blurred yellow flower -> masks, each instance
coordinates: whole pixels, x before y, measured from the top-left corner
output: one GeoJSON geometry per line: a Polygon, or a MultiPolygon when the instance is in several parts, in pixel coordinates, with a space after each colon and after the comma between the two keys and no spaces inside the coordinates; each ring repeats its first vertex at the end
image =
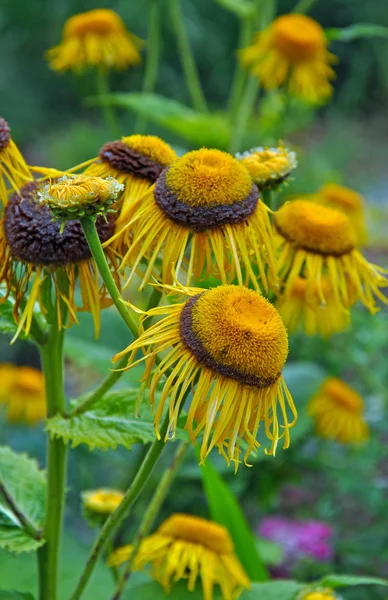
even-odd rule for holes
{"type": "Polygon", "coordinates": [[[124,498],[124,494],[122,491],[114,489],[107,488],[105,489],[89,490],[82,493],[82,499],[84,507],[91,512],[101,514],[109,514],[114,512],[124,498]]]}
{"type": "Polygon", "coordinates": [[[236,154],[236,158],[246,167],[254,182],[260,189],[275,189],[290,176],[291,172],[297,167],[297,162],[296,153],[287,149],[283,146],[270,148],[268,147],[256,147],[242,153],[236,154]]]}
{"type": "Polygon", "coordinates": [[[250,69],[252,73],[259,78],[264,88],[275,89],[285,85],[290,95],[301,98],[308,103],[315,104],[326,100],[332,95],[332,87],[329,81],[335,77],[334,72],[330,65],[335,62],[336,57],[327,51],[327,43],[324,31],[318,23],[310,17],[300,14],[287,14],[278,17],[266,30],[257,33],[253,44],[247,48],[240,51],[240,56],[242,64],[250,69]]]}
{"type": "Polygon", "coordinates": [[[331,588],[324,588],[318,587],[320,588],[310,588],[301,592],[297,597],[296,600],[341,600],[341,598],[336,594],[334,592],[331,588]]]}
{"type": "Polygon", "coordinates": [[[304,200],[294,200],[283,205],[274,215],[274,221],[277,234],[275,241],[278,251],[278,262],[279,276],[284,288],[285,301],[290,297],[295,284],[295,280],[303,274],[307,281],[306,291],[311,294],[311,303],[315,302],[315,293],[324,306],[330,297],[339,307],[346,309],[358,299],[373,313],[378,310],[375,298],[386,304],[388,300],[379,289],[388,285],[385,270],[368,262],[356,248],[357,242],[355,231],[346,215],[334,209],[304,200]],[[322,283],[322,276],[326,276],[330,284],[330,294],[325,293],[322,283]]]}
{"type": "Polygon", "coordinates": [[[363,246],[367,241],[367,234],[365,218],[364,198],[355,191],[350,188],[334,183],[328,183],[320,188],[316,194],[309,196],[312,201],[331,207],[342,212],[348,216],[356,232],[358,244],[363,246]]]}
{"type": "Polygon", "coordinates": [[[184,288],[184,294],[191,297],[185,302],[156,308],[149,311],[141,318],[141,336],[113,358],[114,362],[128,353],[128,369],[143,360],[147,361],[144,380],[148,380],[158,354],[166,351],[150,381],[150,401],[153,405],[157,397],[158,404],[154,420],[157,436],[160,437],[159,426],[164,407],[168,398],[170,419],[167,437],[174,436],[180,408],[186,392],[193,386],[193,395],[187,414],[186,427],[193,443],[203,433],[200,454],[201,463],[216,446],[228,463],[233,461],[237,470],[243,451],[245,465],[251,452],[261,448],[257,436],[260,425],[264,424],[264,433],[270,441],[270,446],[265,452],[273,455],[280,440],[284,438],[283,449],[290,445],[290,428],[295,424],[297,416],[293,401],[281,374],[288,354],[288,342],[286,330],[276,309],[258,293],[243,286],[228,285],[208,290],[184,288]],[[143,329],[143,320],[152,315],[167,315],[148,329],[143,329]],[[173,369],[164,384],[161,395],[155,397],[158,384],[168,369],[173,369]],[[143,350],[145,357],[134,362],[139,349],[143,350]]]}
{"type": "Polygon", "coordinates": [[[275,306],[279,312],[288,331],[293,332],[302,327],[307,335],[313,335],[317,334],[325,338],[330,337],[333,333],[337,333],[346,329],[350,323],[350,313],[336,302],[333,293],[332,286],[328,278],[324,275],[321,279],[321,285],[325,303],[323,304],[319,296],[315,282],[309,282],[304,278],[298,276],[294,281],[292,286],[289,287],[287,295],[281,295],[276,301],[275,306]]]}
{"type": "MultiPolygon", "coordinates": [[[[213,522],[194,516],[183,514],[174,514],[163,523],[156,532],[143,540],[135,560],[134,569],[139,570],[151,562],[152,568],[152,575],[163,587],[167,594],[171,589],[171,584],[183,578],[188,580],[188,591],[194,591],[199,576],[201,581],[204,600],[213,600],[215,585],[220,587],[223,600],[235,600],[244,589],[250,589],[250,581],[234,551],[233,543],[226,528],[213,522]]],[[[126,546],[114,551],[109,560],[109,566],[116,566],[128,560],[132,550],[131,546],[126,546]]]]}
{"type": "Polygon", "coordinates": [[[316,431],[318,435],[322,437],[336,440],[344,444],[354,444],[361,443],[367,440],[369,436],[368,426],[364,417],[364,402],[358,393],[344,382],[337,378],[332,377],[325,380],[318,391],[311,399],[308,406],[308,413],[314,418],[316,431]]]}
{"type": "Polygon", "coordinates": [[[88,67],[97,67],[107,69],[122,69],[139,64],[141,60],[139,50],[142,45],[142,41],[127,30],[124,23],[117,13],[109,9],[96,9],[70,17],[65,24],[61,43],[47,52],[47,57],[50,67],[57,72],[63,72],[68,70],[81,71],[88,67]]]}
{"type": "Polygon", "coordinates": [[[23,157],[15,144],[11,138],[10,129],[8,123],[0,116],[0,202],[4,208],[7,203],[8,195],[6,186],[7,182],[15,192],[18,192],[19,188],[34,179],[23,157]]]}
{"type": "Polygon", "coordinates": [[[145,258],[148,264],[140,285],[142,290],[151,277],[157,260],[161,256],[161,278],[163,283],[172,283],[174,271],[178,277],[184,269],[188,286],[193,278],[199,279],[211,273],[225,284],[237,281],[240,285],[249,282],[259,291],[259,280],[264,288],[268,289],[270,283],[276,285],[277,277],[271,226],[267,207],[260,201],[258,190],[245,167],[230,155],[219,150],[203,148],[186,154],[176,160],[162,172],[153,188],[128,208],[127,223],[118,235],[128,228],[131,232],[131,244],[123,259],[121,268],[130,267],[132,271],[127,281],[127,285],[145,258]]]}
{"type": "Polygon", "coordinates": [[[0,364],[0,379],[1,383],[0,394],[0,404],[6,405],[7,411],[7,421],[14,423],[21,422],[32,426],[46,418],[46,406],[45,383],[43,373],[40,371],[31,367],[23,366],[17,366],[10,364],[0,364]]]}

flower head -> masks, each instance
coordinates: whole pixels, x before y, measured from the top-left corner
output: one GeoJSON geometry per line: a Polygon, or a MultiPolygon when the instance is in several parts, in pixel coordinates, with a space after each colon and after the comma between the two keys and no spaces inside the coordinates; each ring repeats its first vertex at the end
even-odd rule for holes
{"type": "Polygon", "coordinates": [[[317,393],[310,399],[308,411],[315,421],[316,432],[322,437],[336,440],[344,444],[361,443],[367,440],[369,436],[368,426],[364,417],[364,403],[360,395],[353,389],[344,382],[337,378],[331,377],[324,381],[317,393]]]}
{"type": "Polygon", "coordinates": [[[314,587],[310,587],[302,591],[298,595],[296,600],[341,600],[340,596],[339,596],[330,588],[314,587]]]}
{"type": "Polygon", "coordinates": [[[178,275],[181,270],[186,270],[186,282],[188,286],[194,276],[198,279],[212,271],[224,283],[231,283],[236,277],[239,284],[249,280],[255,288],[259,289],[258,278],[268,290],[268,282],[275,283],[277,278],[272,242],[272,232],[267,209],[260,200],[257,188],[243,165],[230,155],[220,150],[204,149],[190,152],[175,161],[162,172],[153,188],[129,208],[123,230],[130,229],[132,243],[122,261],[122,269],[129,265],[132,270],[128,284],[143,258],[147,258],[148,267],[142,279],[141,290],[150,278],[159,255],[162,259],[161,276],[163,283],[172,283],[174,269],[178,275]]]}
{"type": "Polygon", "coordinates": [[[0,117],[0,203],[3,207],[7,204],[8,196],[6,186],[7,182],[16,193],[18,189],[28,182],[34,179],[23,157],[11,137],[10,128],[6,120],[0,117]]]}
{"type": "Polygon", "coordinates": [[[97,9],[75,15],[67,20],[63,32],[63,38],[61,44],[47,51],[47,58],[51,68],[57,72],[61,72],[69,70],[80,71],[88,67],[113,68],[122,69],[139,64],[141,60],[139,50],[142,44],[141,40],[127,30],[124,23],[117,13],[109,9],[97,9]]]}
{"type": "MultiPolygon", "coordinates": [[[[135,560],[134,569],[138,570],[151,563],[153,577],[162,585],[167,593],[171,588],[171,583],[184,578],[188,580],[188,591],[194,591],[199,576],[201,580],[204,600],[213,600],[214,586],[220,586],[223,600],[232,600],[238,597],[243,589],[249,589],[250,582],[234,551],[234,546],[227,529],[220,525],[198,517],[184,514],[175,514],[162,523],[157,532],[143,540],[135,560]]],[[[115,551],[110,557],[109,564],[113,566],[118,565],[128,560],[132,549],[129,545],[115,551]]]]}
{"type": "Polygon", "coordinates": [[[304,273],[307,281],[307,291],[314,303],[313,295],[318,294],[320,301],[325,305],[330,295],[339,308],[346,309],[358,299],[373,313],[378,310],[375,300],[377,298],[384,303],[388,302],[379,288],[387,286],[384,270],[368,262],[356,248],[357,240],[355,232],[348,217],[339,211],[304,200],[295,200],[285,204],[275,214],[275,225],[278,235],[276,241],[279,253],[278,265],[280,279],[284,285],[284,296],[288,299],[298,277],[304,273]],[[329,282],[328,293],[324,293],[322,282],[323,274],[327,277],[329,282]]]}
{"type": "Polygon", "coordinates": [[[327,43],[323,29],[316,21],[309,17],[301,14],[286,14],[279,17],[265,30],[256,34],[255,43],[240,52],[242,64],[250,68],[253,74],[257,75],[265,88],[274,89],[286,85],[290,94],[301,98],[307,102],[314,104],[328,99],[333,91],[329,81],[334,78],[334,72],[330,65],[335,61],[335,57],[327,51],[327,43]]]}
{"type": "Polygon", "coordinates": [[[169,434],[175,430],[181,403],[191,385],[195,389],[188,411],[186,427],[193,442],[203,432],[200,455],[202,463],[214,446],[223,454],[227,462],[234,461],[236,470],[240,459],[242,441],[246,442],[244,457],[245,464],[250,453],[261,447],[256,437],[261,423],[271,445],[265,453],[274,454],[279,440],[284,438],[283,448],[288,448],[290,441],[289,430],[296,421],[296,412],[292,399],[282,378],[282,370],[288,354],[287,332],[276,309],[258,293],[243,286],[228,285],[205,291],[198,288],[184,290],[190,297],[186,302],[150,310],[143,318],[157,314],[167,316],[141,333],[140,337],[113,359],[128,354],[128,367],[132,366],[138,348],[145,352],[146,368],[144,379],[148,379],[158,353],[170,349],[153,374],[150,384],[150,402],[154,405],[156,387],[168,368],[173,370],[165,383],[157,407],[155,419],[156,432],[159,437],[159,422],[168,397],[170,414],[169,434]],[[293,415],[289,423],[288,407],[293,415]]]}
{"type": "MultiPolygon", "coordinates": [[[[21,188],[19,193],[11,197],[5,209],[0,225],[0,282],[4,282],[8,291],[15,294],[14,314],[19,323],[18,332],[23,331],[28,335],[35,303],[39,301],[45,313],[45,309],[41,296],[45,281],[50,279],[58,298],[58,327],[62,329],[61,312],[62,302],[69,311],[69,324],[77,321],[76,310],[90,311],[94,318],[96,335],[99,329],[100,309],[108,305],[110,301],[105,286],[100,286],[97,269],[91,257],[90,251],[79,221],[67,221],[61,234],[59,223],[53,221],[50,209],[39,201],[39,194],[42,190],[42,184],[32,182],[21,188]],[[77,275],[80,281],[82,307],[77,307],[75,299],[75,286],[77,275]],[[26,305],[19,319],[18,309],[30,283],[31,287],[26,305]],[[69,283],[64,287],[58,283],[64,279],[69,283]]],[[[110,214],[106,221],[101,217],[97,218],[96,225],[101,241],[105,241],[112,235],[114,228],[114,219],[110,214]]],[[[115,272],[114,258],[108,252],[107,257],[110,262],[113,273],[115,272]]]]}
{"type": "Polygon", "coordinates": [[[124,494],[122,491],[114,489],[98,489],[96,490],[90,490],[83,492],[82,497],[84,508],[88,511],[99,514],[107,515],[115,511],[124,498],[124,494]]]}
{"type": "Polygon", "coordinates": [[[284,181],[288,178],[291,173],[297,166],[297,162],[296,153],[282,146],[274,148],[262,147],[256,147],[235,156],[246,167],[254,182],[260,189],[275,189],[284,181]]]}
{"type": "Polygon", "coordinates": [[[361,245],[365,244],[367,240],[364,205],[364,198],[355,191],[350,188],[333,183],[325,184],[316,194],[310,197],[315,202],[333,208],[342,212],[349,218],[356,233],[358,244],[361,245]]]}
{"type": "MultiPolygon", "coordinates": [[[[295,332],[299,327],[303,328],[306,334],[311,336],[317,334],[325,338],[329,337],[333,334],[344,330],[350,325],[350,316],[349,311],[338,305],[334,296],[332,284],[327,276],[322,276],[320,283],[325,302],[320,299],[317,283],[309,281],[305,278],[298,276],[288,290],[288,294],[280,295],[275,304],[288,331],[295,332]]],[[[352,297],[349,289],[348,292],[349,303],[352,303],[352,297]]]]}
{"type": "Polygon", "coordinates": [[[105,179],[87,175],[67,175],[58,179],[56,182],[45,185],[42,191],[37,194],[41,203],[49,206],[56,219],[65,221],[69,219],[78,219],[88,215],[93,217],[111,212],[110,206],[118,200],[125,186],[109,176],[105,179]]]}
{"type": "Polygon", "coordinates": [[[0,367],[0,378],[1,382],[0,399],[0,404],[6,405],[7,409],[7,420],[10,422],[23,422],[29,425],[33,425],[46,418],[46,403],[45,384],[44,377],[41,371],[27,366],[17,366],[10,364],[2,364],[0,367]]]}

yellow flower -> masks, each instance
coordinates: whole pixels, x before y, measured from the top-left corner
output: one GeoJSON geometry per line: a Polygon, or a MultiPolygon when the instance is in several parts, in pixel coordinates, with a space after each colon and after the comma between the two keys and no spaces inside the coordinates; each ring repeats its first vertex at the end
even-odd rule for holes
{"type": "Polygon", "coordinates": [[[82,497],[84,507],[91,512],[105,515],[114,512],[124,498],[124,494],[122,491],[114,489],[99,489],[95,490],[91,490],[83,492],[82,497]]]}
{"type": "Polygon", "coordinates": [[[243,65],[251,69],[252,73],[259,77],[262,85],[268,89],[276,89],[286,84],[289,94],[301,98],[306,102],[314,104],[327,100],[333,92],[329,81],[336,75],[330,65],[336,58],[328,52],[324,30],[316,21],[307,16],[299,14],[287,14],[278,17],[266,30],[257,33],[253,44],[240,52],[241,61],[243,65]]]}
{"type": "Polygon", "coordinates": [[[325,338],[330,337],[333,333],[337,333],[346,329],[350,323],[350,312],[337,304],[333,295],[332,286],[328,278],[324,275],[321,279],[321,285],[325,303],[322,303],[317,290],[317,286],[312,282],[309,286],[306,279],[298,276],[288,290],[288,294],[280,296],[276,302],[275,305],[280,314],[287,329],[291,332],[296,331],[299,327],[303,328],[307,335],[313,335],[317,334],[325,338]]]}
{"type": "Polygon", "coordinates": [[[8,199],[8,193],[5,185],[9,183],[12,189],[16,192],[26,183],[34,179],[23,157],[15,144],[11,138],[9,124],[0,116],[0,202],[4,207],[7,203],[8,199]]]}
{"type": "Polygon", "coordinates": [[[69,70],[80,71],[88,67],[96,67],[108,69],[122,69],[139,64],[141,60],[139,50],[142,44],[141,40],[127,30],[124,23],[117,13],[109,9],[97,9],[75,15],[68,19],[63,30],[63,38],[60,44],[47,52],[47,58],[51,68],[59,73],[69,70]]]}
{"type": "Polygon", "coordinates": [[[290,297],[296,279],[304,273],[307,283],[307,293],[318,294],[321,303],[325,304],[329,297],[324,291],[321,277],[328,276],[330,295],[339,308],[347,308],[359,298],[372,314],[378,310],[375,298],[386,304],[388,301],[379,288],[387,286],[386,271],[368,262],[356,248],[357,241],[355,232],[347,216],[336,210],[304,200],[295,200],[285,204],[275,214],[274,222],[278,235],[276,239],[279,254],[278,263],[280,280],[284,285],[285,300],[290,297]]]}
{"type": "Polygon", "coordinates": [[[0,367],[0,379],[1,383],[0,394],[0,404],[5,404],[7,407],[7,420],[14,423],[19,422],[23,422],[29,425],[33,425],[46,418],[46,405],[45,384],[44,377],[41,371],[30,367],[24,366],[21,367],[10,364],[2,364],[0,367]]]}
{"type": "Polygon", "coordinates": [[[331,207],[344,213],[350,220],[356,232],[358,244],[363,246],[367,241],[367,235],[365,219],[364,198],[354,190],[334,183],[325,184],[316,194],[309,196],[312,201],[331,207]]]}
{"type": "MultiPolygon", "coordinates": [[[[201,580],[204,600],[213,600],[214,586],[220,586],[223,600],[236,600],[243,589],[250,589],[250,581],[235,553],[233,543],[226,528],[218,524],[199,517],[183,514],[174,514],[163,523],[156,532],[143,540],[135,560],[134,569],[138,570],[151,563],[153,576],[163,587],[166,592],[170,592],[171,584],[183,578],[188,580],[188,591],[194,591],[199,576],[201,580]]],[[[132,550],[131,546],[126,546],[114,551],[109,560],[110,566],[116,566],[128,560],[132,550]]]]}
{"type": "Polygon", "coordinates": [[[126,252],[131,242],[130,233],[125,227],[128,221],[128,212],[131,204],[143,196],[153,185],[163,170],[177,158],[175,151],[165,142],[157,136],[145,135],[130,135],[115,141],[104,144],[100,150],[98,157],[88,161],[85,175],[101,177],[112,176],[119,182],[125,185],[125,189],[121,199],[121,207],[116,223],[117,234],[109,241],[109,246],[117,250],[119,255],[126,252]]]}
{"type": "MultiPolygon", "coordinates": [[[[97,267],[91,258],[91,254],[79,221],[67,221],[61,234],[59,222],[53,222],[50,209],[39,201],[39,195],[42,191],[42,184],[31,182],[20,189],[19,193],[11,197],[4,211],[3,217],[0,221],[0,283],[5,283],[7,295],[12,291],[15,295],[14,315],[18,322],[18,330],[16,336],[22,331],[27,335],[30,329],[35,302],[39,302],[43,313],[48,311],[43,296],[51,293],[51,288],[57,292],[58,301],[56,306],[59,330],[66,324],[62,322],[61,308],[66,306],[69,312],[68,326],[77,321],[76,310],[91,312],[94,320],[96,336],[100,330],[100,309],[110,305],[111,301],[105,286],[100,284],[97,267]],[[80,307],[76,306],[75,289],[77,275],[79,279],[82,303],[80,307]],[[31,283],[26,304],[19,319],[18,312],[27,290],[31,283]]],[[[97,218],[96,225],[101,241],[105,241],[114,233],[114,218],[109,214],[106,221],[101,217],[97,218]]],[[[107,258],[117,282],[115,259],[108,250],[107,258]]]]}
{"type": "Polygon", "coordinates": [[[358,393],[338,378],[331,377],[326,379],[316,394],[311,399],[309,403],[308,410],[309,414],[314,418],[317,433],[322,437],[336,440],[344,444],[354,444],[361,443],[367,440],[369,436],[368,426],[364,418],[364,402],[358,393]]]}
{"type": "Polygon", "coordinates": [[[301,592],[298,596],[296,600],[342,600],[339,596],[335,594],[333,590],[329,588],[323,588],[319,587],[317,588],[310,588],[301,592]]]}
{"type": "Polygon", "coordinates": [[[156,389],[164,373],[171,368],[172,372],[164,383],[154,420],[157,435],[160,439],[159,424],[168,397],[170,420],[167,438],[174,434],[181,404],[186,393],[192,386],[195,390],[187,414],[186,427],[193,443],[199,435],[203,434],[200,457],[202,463],[213,448],[217,447],[228,463],[233,460],[236,470],[240,461],[241,443],[245,441],[244,460],[246,464],[250,453],[261,447],[257,437],[260,424],[264,423],[264,431],[271,444],[266,453],[274,455],[279,440],[284,439],[283,448],[288,448],[290,441],[290,429],[296,421],[296,410],[281,373],[288,354],[288,342],[285,328],[276,309],[258,293],[243,286],[228,285],[205,291],[199,288],[183,290],[190,297],[186,302],[149,310],[141,320],[153,315],[167,315],[161,320],[144,331],[130,346],[114,357],[114,361],[128,353],[128,368],[138,363],[133,361],[139,348],[145,353],[146,368],[144,379],[148,381],[158,353],[168,350],[153,374],[150,384],[150,403],[154,405],[156,389]],[[293,415],[289,423],[288,407],[293,415]]]}
{"type": "Polygon", "coordinates": [[[254,182],[260,189],[274,189],[287,179],[291,173],[297,166],[297,162],[296,153],[282,146],[274,148],[262,147],[256,147],[235,156],[246,167],[254,182]]]}
{"type": "Polygon", "coordinates": [[[130,206],[127,215],[127,223],[118,236],[127,229],[131,230],[132,242],[123,259],[121,267],[131,266],[132,271],[126,284],[128,284],[144,258],[148,261],[148,268],[142,276],[140,289],[144,288],[152,275],[156,261],[161,256],[161,278],[164,283],[170,284],[175,270],[178,276],[181,270],[186,271],[186,284],[190,285],[193,277],[199,279],[212,273],[223,283],[231,283],[236,277],[239,284],[251,282],[255,289],[259,290],[258,278],[267,291],[269,283],[276,284],[277,278],[271,227],[267,207],[261,202],[257,188],[243,165],[230,155],[222,151],[203,149],[190,152],[175,161],[162,172],[155,185],[141,198],[130,206]]]}

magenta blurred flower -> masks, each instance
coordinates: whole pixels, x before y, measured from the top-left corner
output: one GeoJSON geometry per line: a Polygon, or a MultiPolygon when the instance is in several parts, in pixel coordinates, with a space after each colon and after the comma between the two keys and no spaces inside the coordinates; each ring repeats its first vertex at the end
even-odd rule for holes
{"type": "Polygon", "coordinates": [[[300,559],[309,558],[321,562],[327,562],[332,558],[333,554],[332,538],[333,532],[330,526],[323,522],[311,520],[304,521],[291,519],[280,516],[275,516],[271,517],[266,517],[261,521],[258,532],[260,536],[276,543],[283,548],[284,558],[282,566],[282,570],[285,576],[290,575],[290,570],[300,559]]]}

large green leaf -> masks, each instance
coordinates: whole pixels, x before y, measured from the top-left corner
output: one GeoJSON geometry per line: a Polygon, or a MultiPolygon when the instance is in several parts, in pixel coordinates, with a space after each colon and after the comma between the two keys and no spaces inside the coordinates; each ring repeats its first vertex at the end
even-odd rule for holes
{"type": "Polygon", "coordinates": [[[226,115],[222,113],[216,114],[206,114],[200,113],[174,100],[155,94],[132,93],[110,94],[105,99],[118,106],[128,109],[138,114],[178,135],[185,140],[196,145],[223,148],[227,147],[230,135],[230,126],[226,115]]]}
{"type": "Polygon", "coordinates": [[[250,591],[246,591],[240,596],[239,600],[294,600],[296,595],[303,587],[301,584],[291,580],[280,580],[278,581],[274,581],[262,583],[253,583],[250,591]]]}
{"type": "Polygon", "coordinates": [[[216,3],[220,5],[227,10],[233,13],[240,18],[245,18],[253,16],[255,12],[255,7],[252,1],[246,0],[215,0],[216,3]]]}
{"type": "Polygon", "coordinates": [[[331,41],[338,41],[347,42],[362,38],[383,38],[388,39],[388,27],[382,26],[382,25],[363,23],[357,23],[344,28],[331,28],[326,30],[326,37],[331,41]]]}
{"type": "Polygon", "coordinates": [[[329,574],[324,577],[319,583],[320,585],[335,588],[345,587],[349,586],[368,585],[375,585],[388,586],[388,580],[374,577],[365,576],[361,576],[338,574],[329,574]]]}
{"type": "Polygon", "coordinates": [[[8,590],[0,590],[0,600],[34,600],[33,596],[31,594],[14,591],[8,590]]]}
{"type": "Polygon", "coordinates": [[[266,570],[258,554],[254,538],[239,504],[237,500],[227,485],[212,465],[208,459],[206,465],[200,468],[204,488],[209,506],[211,516],[213,520],[225,526],[229,531],[234,543],[236,552],[245,570],[250,578],[254,581],[262,581],[268,578],[266,570]]]}
{"type": "MultiPolygon", "coordinates": [[[[138,403],[139,391],[131,388],[121,390],[113,391],[109,393],[101,400],[94,404],[92,408],[79,416],[68,418],[58,415],[48,421],[47,428],[52,435],[63,438],[66,443],[70,441],[74,447],[82,443],[88,445],[91,450],[95,448],[106,450],[110,448],[114,449],[120,445],[130,449],[134,443],[148,444],[156,439],[153,423],[154,416],[150,407],[145,400],[139,408],[138,403]]],[[[178,427],[176,437],[186,439],[186,433],[178,427]]]]}
{"type": "MultiPolygon", "coordinates": [[[[46,485],[45,474],[38,467],[37,462],[23,454],[17,454],[7,447],[0,447],[0,482],[7,492],[18,511],[37,529],[42,528],[45,510],[45,493],[46,485]]],[[[43,540],[38,541],[29,537],[22,529],[19,520],[0,496],[0,548],[4,548],[17,553],[34,550],[43,544],[43,540]]]]}

